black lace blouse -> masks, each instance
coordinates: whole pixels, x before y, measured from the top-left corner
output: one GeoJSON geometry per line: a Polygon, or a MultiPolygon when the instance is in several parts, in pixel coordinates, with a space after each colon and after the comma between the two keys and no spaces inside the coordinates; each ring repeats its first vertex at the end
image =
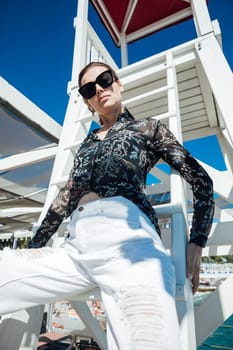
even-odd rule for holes
{"type": "Polygon", "coordinates": [[[150,219],[160,235],[160,230],[158,224],[156,214],[144,192],[146,175],[157,162],[161,158],[181,174],[184,179],[190,184],[193,192],[193,218],[189,241],[204,247],[211,227],[214,210],[213,191],[212,181],[206,172],[200,165],[176,139],[172,133],[160,121],[150,118],[143,120],[136,121],[126,108],[118,118],[103,140],[99,140],[96,130],[86,137],[76,154],[68,182],[53,202],[35,235],[29,243],[29,247],[43,247],[56,231],[64,218],[68,217],[76,208],[81,197],[89,192],[95,192],[101,197],[123,196],[135,203],[150,219]]]}

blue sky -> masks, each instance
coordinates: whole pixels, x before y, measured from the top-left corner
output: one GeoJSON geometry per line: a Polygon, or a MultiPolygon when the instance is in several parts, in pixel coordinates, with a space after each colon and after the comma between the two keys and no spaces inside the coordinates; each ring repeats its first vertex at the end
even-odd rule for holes
{"type": "MultiPolygon", "coordinates": [[[[74,36],[73,19],[76,15],[77,0],[0,0],[0,35],[1,39],[0,54],[0,75],[58,122],[62,124],[68,100],[66,92],[71,75],[74,36]]],[[[131,63],[187,41],[195,37],[195,31],[192,21],[187,21],[167,29],[134,43],[129,46],[129,63],[131,63]]],[[[209,8],[211,19],[218,19],[221,27],[223,40],[223,49],[230,66],[233,67],[233,47],[232,43],[233,27],[232,19],[233,9],[233,0],[209,0],[209,8]]],[[[90,5],[89,14],[90,21],[96,30],[117,63],[120,66],[120,50],[116,48],[107,32],[100,22],[94,10],[90,5]]],[[[194,155],[211,164],[209,153],[209,147],[203,147],[203,142],[206,146],[206,140],[193,141],[187,145],[194,155]]],[[[218,158],[218,169],[223,167],[221,159],[218,155],[218,146],[216,140],[209,137],[207,141],[211,148],[212,155],[214,146],[215,162],[218,158]]]]}

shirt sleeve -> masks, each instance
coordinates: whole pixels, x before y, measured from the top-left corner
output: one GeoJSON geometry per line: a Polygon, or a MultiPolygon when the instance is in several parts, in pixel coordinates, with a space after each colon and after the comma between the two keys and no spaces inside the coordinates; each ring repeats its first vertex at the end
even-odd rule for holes
{"type": "Polygon", "coordinates": [[[48,241],[57,230],[64,219],[70,215],[69,209],[72,205],[74,208],[77,204],[77,193],[75,188],[75,184],[73,180],[73,174],[77,165],[77,159],[75,159],[74,167],[72,169],[70,173],[69,178],[64,188],[62,188],[48,210],[46,216],[42,221],[40,226],[33,237],[28,244],[28,248],[39,248],[45,246],[48,241]]]}
{"type": "Polygon", "coordinates": [[[161,158],[173,168],[178,171],[181,175],[188,183],[191,186],[193,194],[193,216],[190,234],[190,243],[194,243],[202,247],[205,247],[212,224],[214,210],[213,187],[213,183],[211,178],[203,168],[190,154],[177,140],[173,134],[167,129],[165,125],[158,121],[154,137],[154,146],[156,147],[156,151],[160,154],[161,158]]]}

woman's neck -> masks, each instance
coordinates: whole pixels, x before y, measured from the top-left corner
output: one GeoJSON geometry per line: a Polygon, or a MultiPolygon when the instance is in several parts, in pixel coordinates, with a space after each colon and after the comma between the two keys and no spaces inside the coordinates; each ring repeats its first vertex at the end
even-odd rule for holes
{"type": "Polygon", "coordinates": [[[123,110],[123,108],[121,105],[119,109],[119,107],[112,111],[108,114],[102,115],[100,116],[102,123],[102,128],[103,130],[107,130],[110,129],[117,119],[120,114],[123,110]]]}

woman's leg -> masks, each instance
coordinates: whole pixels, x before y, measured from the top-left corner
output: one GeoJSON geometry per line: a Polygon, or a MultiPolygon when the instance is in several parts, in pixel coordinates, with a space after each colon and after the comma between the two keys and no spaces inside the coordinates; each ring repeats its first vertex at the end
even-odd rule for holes
{"type": "Polygon", "coordinates": [[[44,247],[46,248],[34,249],[11,250],[7,248],[0,252],[0,315],[8,314],[18,310],[27,308],[35,305],[42,304],[52,303],[58,300],[62,300],[92,288],[93,284],[89,280],[85,273],[79,266],[74,264],[64,248],[56,248],[44,247]]]}
{"type": "Polygon", "coordinates": [[[148,243],[144,244],[148,247],[143,247],[144,243],[138,243],[138,245],[132,243],[130,248],[130,256],[134,255],[134,250],[138,257],[137,262],[129,263],[123,258],[119,256],[109,267],[105,266],[103,270],[105,277],[101,276],[101,270],[98,271],[98,279],[99,283],[104,282],[102,288],[102,297],[108,316],[108,323],[109,341],[112,345],[109,350],[117,349],[122,350],[126,349],[133,350],[180,350],[179,329],[177,318],[172,282],[172,275],[170,275],[169,270],[173,273],[170,267],[170,263],[165,257],[159,256],[150,259],[150,261],[140,260],[140,253],[143,258],[143,249],[151,249],[151,253],[154,248],[150,248],[148,243]]]}
{"type": "Polygon", "coordinates": [[[83,205],[80,212],[76,211],[78,238],[74,240],[87,272],[101,289],[102,297],[108,317],[108,342],[109,350],[180,350],[179,333],[179,327],[176,312],[174,293],[175,289],[175,280],[174,271],[171,259],[164,248],[160,239],[146,216],[132,203],[120,197],[116,197],[93,202],[83,205]]]}

